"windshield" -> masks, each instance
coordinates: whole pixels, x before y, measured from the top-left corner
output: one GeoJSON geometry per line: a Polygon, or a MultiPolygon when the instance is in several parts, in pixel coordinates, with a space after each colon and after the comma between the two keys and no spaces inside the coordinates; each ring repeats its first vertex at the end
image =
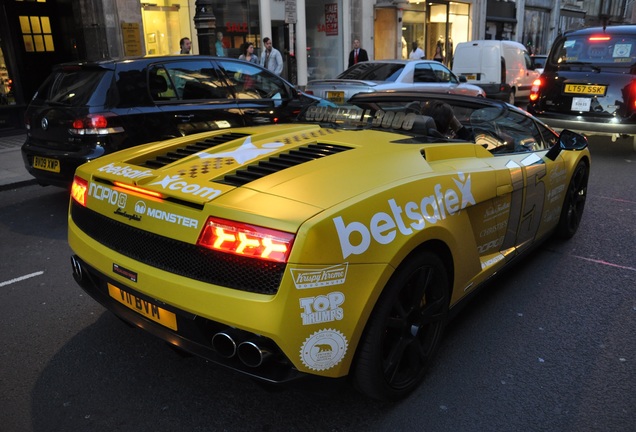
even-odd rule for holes
{"type": "Polygon", "coordinates": [[[404,64],[380,63],[362,62],[355,65],[338,75],[337,79],[349,79],[375,81],[385,81],[392,82],[396,81],[398,77],[404,68],[404,64]]]}
{"type": "Polygon", "coordinates": [[[574,65],[589,64],[597,66],[610,65],[632,65],[636,60],[636,37],[632,35],[611,35],[603,33],[588,35],[570,35],[561,40],[554,48],[552,52],[551,63],[561,65],[574,65]]]}

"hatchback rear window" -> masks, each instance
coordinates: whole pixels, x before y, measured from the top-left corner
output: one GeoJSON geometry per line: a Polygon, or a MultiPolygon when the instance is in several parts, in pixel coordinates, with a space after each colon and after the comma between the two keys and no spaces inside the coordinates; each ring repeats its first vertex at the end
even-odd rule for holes
{"type": "Polygon", "coordinates": [[[632,35],[611,35],[603,33],[583,35],[571,35],[562,40],[553,52],[551,62],[562,65],[573,64],[588,63],[596,65],[630,65],[636,61],[636,38],[632,35]]]}
{"type": "Polygon", "coordinates": [[[63,70],[52,73],[41,86],[35,96],[33,100],[43,100],[50,104],[56,104],[73,107],[87,106],[97,87],[104,76],[108,72],[100,70],[92,70],[77,69],[73,70],[63,70]]]}

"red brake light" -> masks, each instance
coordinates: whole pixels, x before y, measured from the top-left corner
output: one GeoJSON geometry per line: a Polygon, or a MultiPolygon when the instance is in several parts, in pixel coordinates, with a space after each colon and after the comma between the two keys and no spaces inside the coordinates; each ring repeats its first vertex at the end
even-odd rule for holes
{"type": "Polygon", "coordinates": [[[198,245],[214,250],[254,258],[285,263],[289,256],[294,238],[293,234],[257,226],[213,217],[209,217],[197,242],[198,245]]]}
{"type": "Polygon", "coordinates": [[[530,94],[529,98],[531,102],[533,102],[537,100],[539,96],[539,92],[542,85],[542,82],[541,78],[537,78],[539,79],[535,79],[532,85],[530,94]]]}
{"type": "Polygon", "coordinates": [[[607,41],[611,40],[610,36],[604,35],[592,35],[594,36],[590,36],[588,40],[591,42],[606,41],[607,41]]]}
{"type": "Polygon", "coordinates": [[[124,189],[141,194],[150,196],[156,198],[163,198],[163,195],[161,193],[142,188],[137,186],[119,182],[115,181],[114,185],[120,188],[124,189]]]}
{"type": "Polygon", "coordinates": [[[79,204],[86,207],[86,203],[88,187],[88,181],[83,179],[79,176],[75,176],[71,188],[71,197],[79,204]]]}

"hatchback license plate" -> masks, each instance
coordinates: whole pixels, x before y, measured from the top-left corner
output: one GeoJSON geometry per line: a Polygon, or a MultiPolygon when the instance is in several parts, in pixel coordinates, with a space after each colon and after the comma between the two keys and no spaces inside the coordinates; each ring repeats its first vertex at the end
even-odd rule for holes
{"type": "Polygon", "coordinates": [[[133,295],[128,292],[108,283],[109,294],[111,297],[132,310],[156,322],[173,330],[177,331],[177,322],[175,314],[145,300],[139,298],[133,295]]]}
{"type": "Polygon", "coordinates": [[[566,84],[565,87],[564,92],[570,94],[593,95],[598,95],[602,96],[605,95],[606,87],[605,85],[592,85],[570,84],[566,84]]]}
{"type": "Polygon", "coordinates": [[[342,91],[328,91],[327,94],[327,99],[335,103],[342,104],[344,104],[344,92],[342,91]]]}
{"type": "Polygon", "coordinates": [[[35,155],[33,163],[33,167],[37,169],[42,170],[58,173],[60,172],[60,164],[59,160],[48,158],[36,156],[35,155]]]}

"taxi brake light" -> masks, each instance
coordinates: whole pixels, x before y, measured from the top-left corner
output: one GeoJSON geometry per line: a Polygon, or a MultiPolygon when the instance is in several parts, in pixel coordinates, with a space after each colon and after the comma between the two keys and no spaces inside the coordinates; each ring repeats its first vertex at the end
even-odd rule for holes
{"type": "Polygon", "coordinates": [[[529,98],[531,102],[538,100],[539,94],[542,85],[542,81],[539,77],[533,81],[529,98]]]}
{"type": "Polygon", "coordinates": [[[196,244],[200,246],[210,249],[242,256],[271,261],[286,263],[290,253],[294,238],[293,234],[248,224],[213,217],[209,217],[196,244]]]}
{"type": "Polygon", "coordinates": [[[83,179],[79,176],[75,176],[71,188],[71,196],[76,202],[86,208],[86,204],[88,185],[88,181],[83,179]]]}

